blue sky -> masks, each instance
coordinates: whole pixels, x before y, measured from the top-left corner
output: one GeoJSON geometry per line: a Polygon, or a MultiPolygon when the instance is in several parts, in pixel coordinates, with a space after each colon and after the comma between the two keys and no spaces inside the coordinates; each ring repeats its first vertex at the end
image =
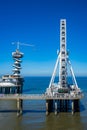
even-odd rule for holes
{"type": "Polygon", "coordinates": [[[34,44],[34,47],[20,46],[20,51],[24,52],[24,56],[22,66],[22,74],[31,76],[34,75],[51,75],[53,71],[57,56],[57,48],[59,51],[60,38],[59,34],[60,20],[61,18],[65,18],[67,21],[67,49],[68,49],[70,53],[69,54],[70,58],[74,71],[76,75],[87,75],[87,0],[0,0],[0,74],[10,74],[12,73],[12,69],[13,61],[11,55],[12,51],[16,50],[16,45],[13,45],[10,43],[18,41],[29,44],[34,44]]]}

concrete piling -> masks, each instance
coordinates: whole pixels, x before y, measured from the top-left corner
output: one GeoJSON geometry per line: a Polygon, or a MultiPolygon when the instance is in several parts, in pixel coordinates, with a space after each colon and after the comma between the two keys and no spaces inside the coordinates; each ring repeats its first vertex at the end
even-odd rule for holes
{"type": "Polygon", "coordinates": [[[20,116],[22,113],[22,103],[23,103],[22,99],[17,99],[17,116],[20,116]]]}
{"type": "Polygon", "coordinates": [[[55,115],[57,115],[57,107],[58,103],[57,105],[57,100],[55,100],[55,115]]]}
{"type": "Polygon", "coordinates": [[[51,112],[53,111],[53,100],[46,100],[46,115],[47,115],[51,112]]]}
{"type": "Polygon", "coordinates": [[[79,110],[79,100],[74,100],[76,99],[70,100],[63,100],[59,99],[61,100],[46,100],[46,115],[50,114],[49,113],[54,111],[55,115],[56,115],[60,112],[68,112],[69,110],[70,108],[70,110],[72,114],[72,115],[79,110]],[[71,105],[70,103],[71,101],[71,105]]]}
{"type": "Polygon", "coordinates": [[[49,114],[48,109],[49,105],[48,107],[49,104],[49,101],[47,99],[46,101],[46,115],[48,115],[49,114]]]}
{"type": "Polygon", "coordinates": [[[72,116],[74,113],[74,100],[72,100],[72,116]]]}
{"type": "Polygon", "coordinates": [[[80,101],[78,99],[74,101],[74,104],[75,112],[79,112],[80,110],[80,101]]]}

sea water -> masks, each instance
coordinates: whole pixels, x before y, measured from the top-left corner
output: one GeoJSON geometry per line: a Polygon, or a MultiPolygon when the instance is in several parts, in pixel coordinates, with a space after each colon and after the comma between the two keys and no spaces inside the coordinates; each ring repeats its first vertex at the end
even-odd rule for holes
{"type": "MultiPolygon", "coordinates": [[[[87,130],[87,77],[77,77],[78,86],[81,88],[84,94],[84,98],[80,100],[80,112],[76,112],[73,116],[71,113],[72,112],[65,113],[67,112],[61,112],[56,116],[55,117],[54,113],[50,113],[47,117],[45,113],[46,112],[45,101],[43,100],[24,100],[23,103],[23,115],[19,117],[17,117],[16,110],[16,101],[11,101],[3,100],[5,101],[0,101],[0,130],[87,130]]],[[[28,94],[40,94],[45,93],[46,89],[48,86],[50,81],[50,77],[25,77],[24,80],[25,80],[23,88],[23,93],[28,94]]]]}

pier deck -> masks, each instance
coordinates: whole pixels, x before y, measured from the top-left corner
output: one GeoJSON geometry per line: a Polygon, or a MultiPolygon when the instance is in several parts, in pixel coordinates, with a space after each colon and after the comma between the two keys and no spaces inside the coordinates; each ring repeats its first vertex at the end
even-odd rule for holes
{"type": "Polygon", "coordinates": [[[0,94],[0,100],[15,100],[19,99],[24,100],[74,100],[77,99],[75,100],[80,99],[84,96],[82,94],[78,95],[62,94],[56,95],[55,96],[51,96],[43,94],[0,94]]]}

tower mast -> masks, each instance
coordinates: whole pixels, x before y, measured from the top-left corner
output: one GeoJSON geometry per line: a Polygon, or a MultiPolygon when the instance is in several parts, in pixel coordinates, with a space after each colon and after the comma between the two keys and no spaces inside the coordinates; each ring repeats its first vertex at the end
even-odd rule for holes
{"type": "Polygon", "coordinates": [[[66,44],[66,20],[65,19],[61,19],[60,22],[60,59],[59,64],[60,62],[59,67],[59,80],[60,88],[66,88],[67,86],[67,67],[66,69],[67,65],[67,57],[66,44]]]}

